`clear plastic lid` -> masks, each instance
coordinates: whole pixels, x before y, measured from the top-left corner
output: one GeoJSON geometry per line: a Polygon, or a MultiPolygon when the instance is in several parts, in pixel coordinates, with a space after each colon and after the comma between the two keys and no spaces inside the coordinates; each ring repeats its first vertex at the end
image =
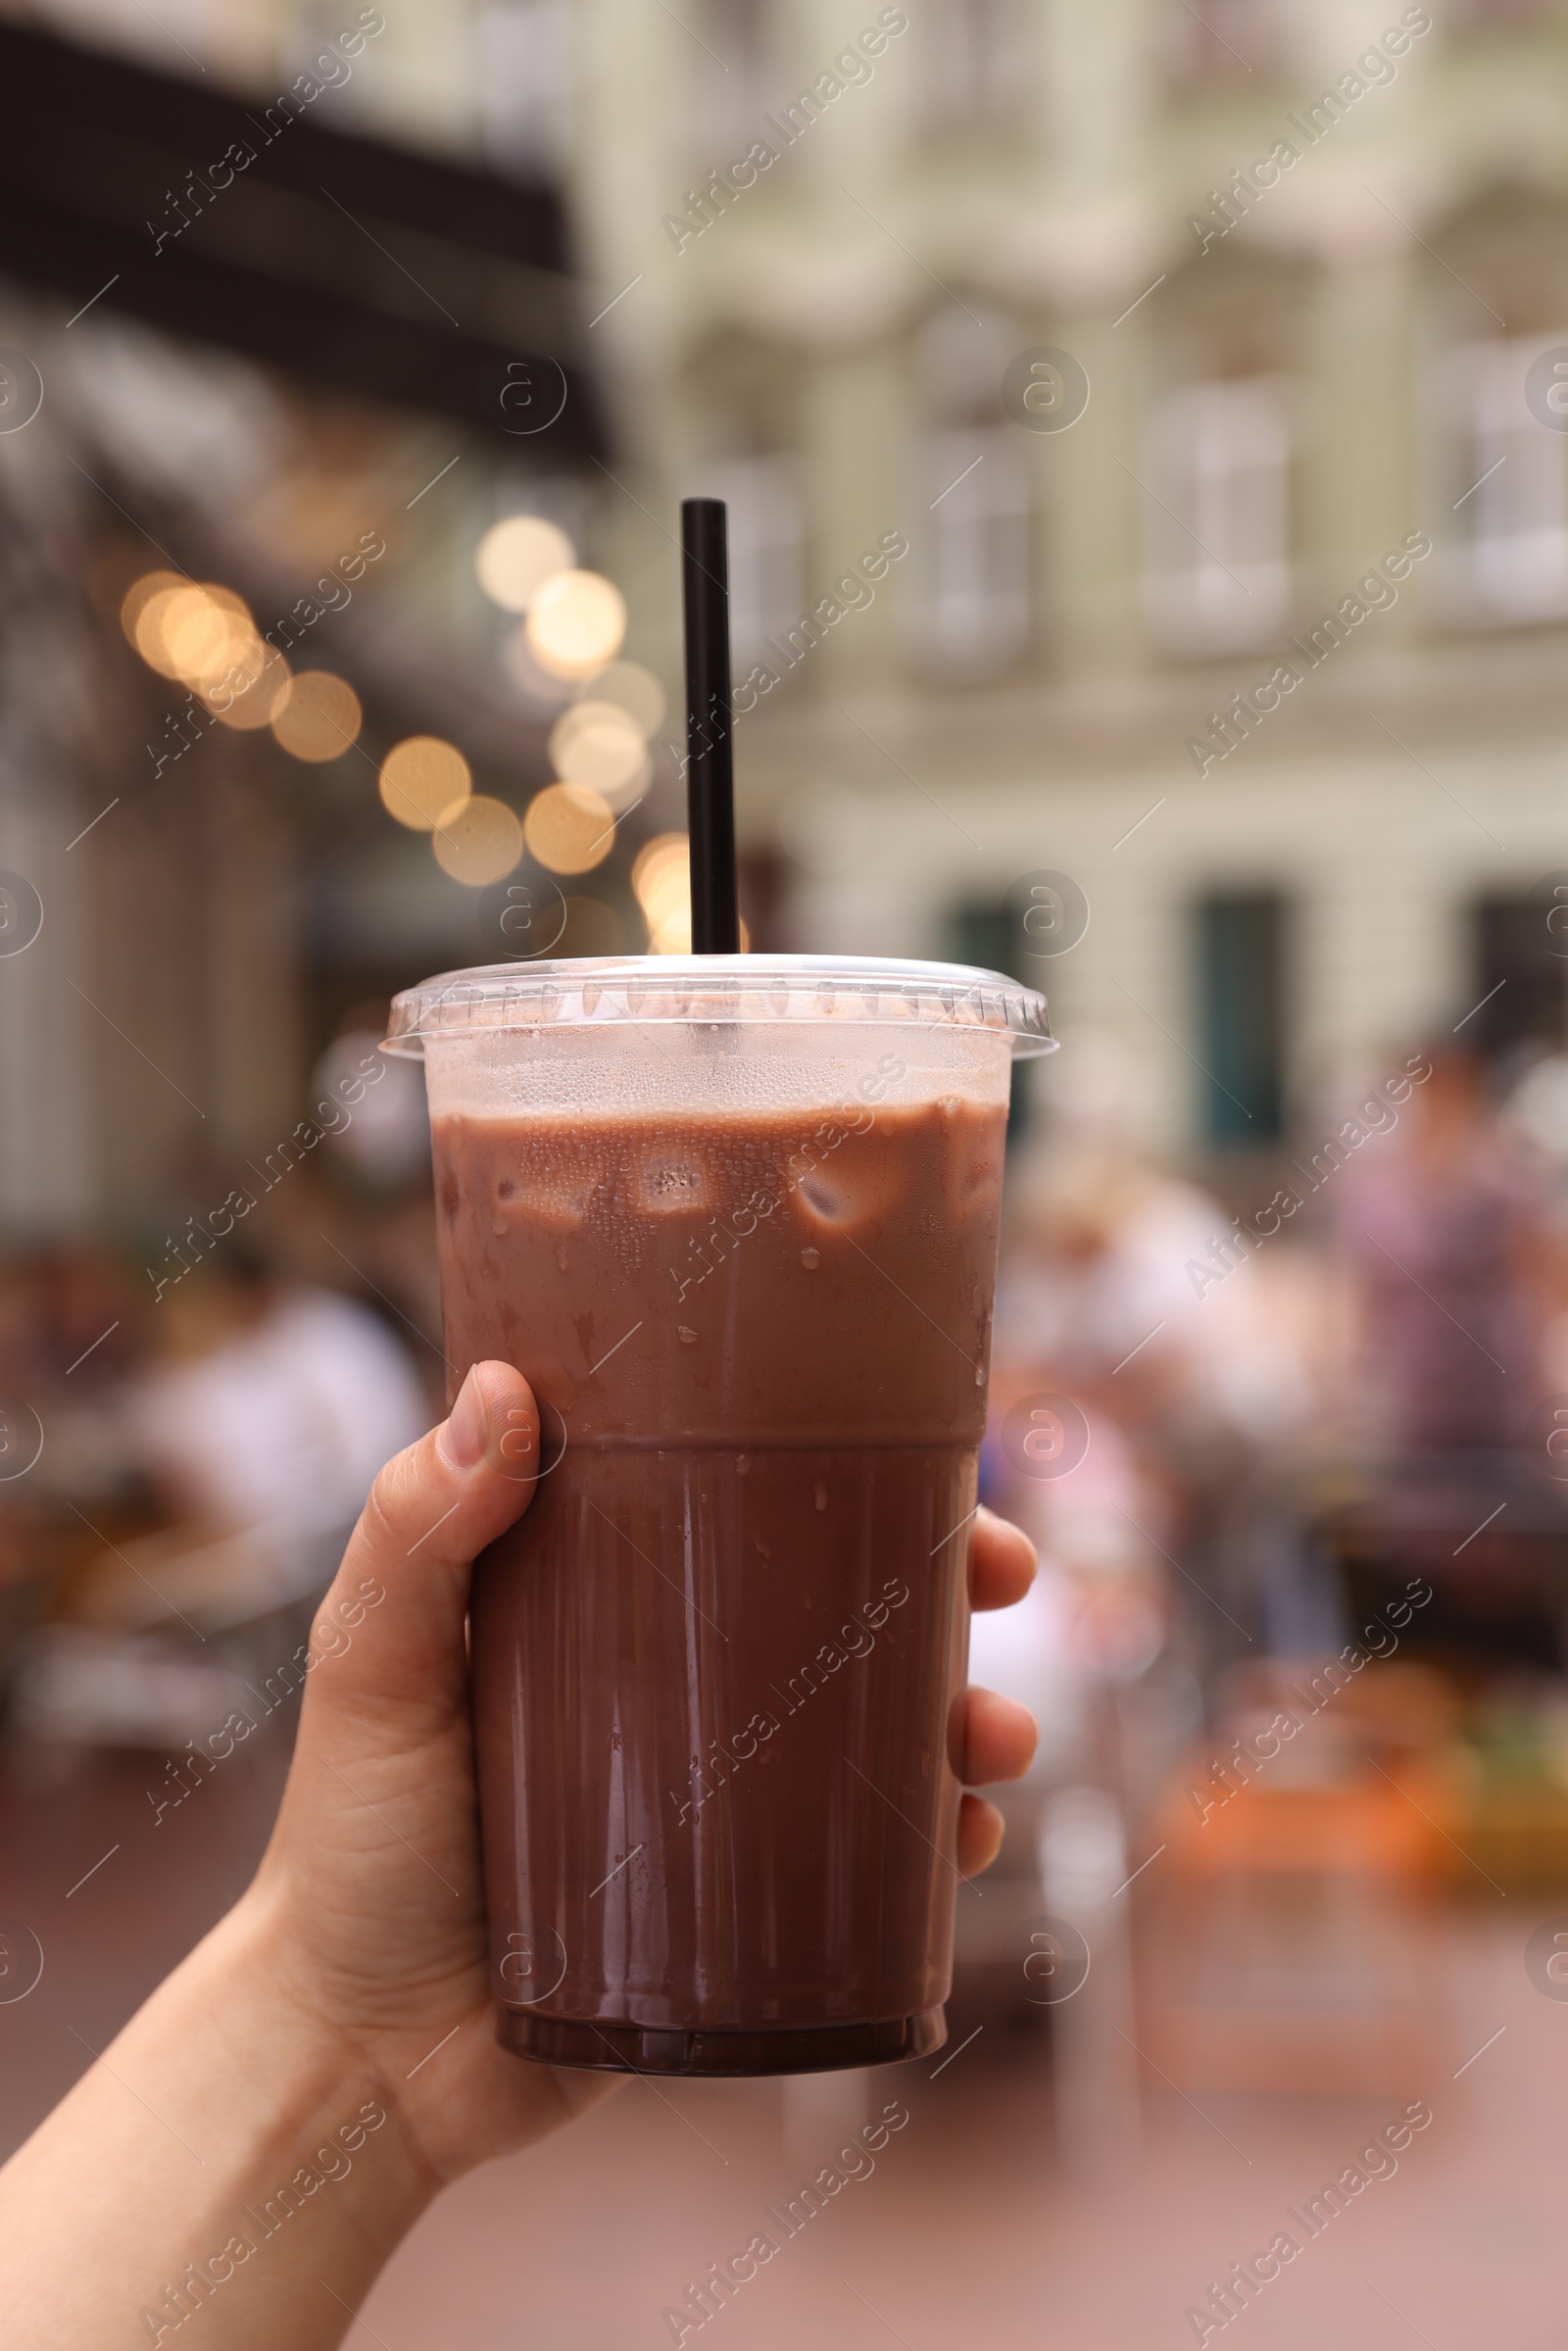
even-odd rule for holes
{"type": "Polygon", "coordinates": [[[473,1038],[500,1032],[664,1023],[703,1027],[830,1021],[845,1027],[907,1022],[992,1032],[1006,1036],[1015,1058],[1055,1051],[1045,996],[995,972],[946,963],[869,957],[746,955],[730,956],[614,956],[500,964],[438,975],[395,997],[385,1053],[422,1058],[428,1040],[473,1038]]]}

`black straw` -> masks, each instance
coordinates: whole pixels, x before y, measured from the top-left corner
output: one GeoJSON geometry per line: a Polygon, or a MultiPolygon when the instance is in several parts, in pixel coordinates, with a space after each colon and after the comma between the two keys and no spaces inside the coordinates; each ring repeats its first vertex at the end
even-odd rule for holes
{"type": "Polygon", "coordinates": [[[734,818],[726,509],[720,499],[697,498],[682,501],[682,573],[687,690],[689,859],[693,953],[725,955],[740,952],[734,818]]]}

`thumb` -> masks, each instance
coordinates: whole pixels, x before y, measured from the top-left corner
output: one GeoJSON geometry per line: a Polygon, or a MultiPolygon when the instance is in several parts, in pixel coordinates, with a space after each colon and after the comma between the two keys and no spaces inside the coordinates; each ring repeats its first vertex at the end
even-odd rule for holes
{"type": "Polygon", "coordinates": [[[415,1736],[466,1705],[466,1620],[472,1561],[529,1506],[536,1486],[540,1448],[539,1414],[529,1384],[511,1365],[493,1359],[471,1367],[446,1421],[388,1462],[379,1473],[312,1630],[312,1657],[333,1658],[331,1675],[311,1677],[300,1733],[307,1739],[332,1721],[396,1717],[402,1737],[415,1736]]]}

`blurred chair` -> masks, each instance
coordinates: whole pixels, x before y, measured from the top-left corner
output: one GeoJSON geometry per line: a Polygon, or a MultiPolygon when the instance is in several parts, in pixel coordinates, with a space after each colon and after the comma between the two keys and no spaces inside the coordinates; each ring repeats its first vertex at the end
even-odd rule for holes
{"type": "Polygon", "coordinates": [[[282,1668],[308,1637],[315,1601],[341,1548],[337,1530],[313,1541],[264,1528],[230,1529],[185,1525],[105,1545],[86,1556],[57,1597],[55,1612],[18,1641],[11,1666],[10,1735],[33,1749],[33,1763],[49,1757],[45,1777],[56,1777],[92,1747],[172,1749],[219,1730],[234,1710],[254,1712],[255,1688],[282,1668]]]}
{"type": "Polygon", "coordinates": [[[1141,2044],[1177,2086],[1212,2091],[1411,2095],[1430,2082],[1447,2044],[1447,2002],[1435,1929],[1439,1896],[1452,1874],[1451,1830],[1463,1831],[1461,1786],[1450,1752],[1455,1704],[1441,1677],[1418,1666],[1365,1667],[1357,1680],[1336,1690],[1321,1668],[1272,1665],[1241,1677],[1210,1747],[1194,1749],[1185,1783],[1171,1787],[1149,1839],[1166,1850],[1151,1874],[1139,1916],[1141,2044]],[[1299,1726],[1288,1739],[1278,1735],[1282,1715],[1299,1726]]]}

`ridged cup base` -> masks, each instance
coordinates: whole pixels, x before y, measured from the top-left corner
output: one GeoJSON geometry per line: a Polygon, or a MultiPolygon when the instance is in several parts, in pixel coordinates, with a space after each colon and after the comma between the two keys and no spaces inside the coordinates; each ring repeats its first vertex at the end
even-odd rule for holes
{"type": "Polygon", "coordinates": [[[591,2024],[507,2008],[501,2009],[497,2036],[514,2054],[541,2062],[587,2069],[717,2078],[813,2073],[893,2063],[927,2055],[942,2046],[947,2036],[945,2011],[939,2006],[903,2019],[826,2026],[687,2031],[618,2023],[591,2024]]]}

